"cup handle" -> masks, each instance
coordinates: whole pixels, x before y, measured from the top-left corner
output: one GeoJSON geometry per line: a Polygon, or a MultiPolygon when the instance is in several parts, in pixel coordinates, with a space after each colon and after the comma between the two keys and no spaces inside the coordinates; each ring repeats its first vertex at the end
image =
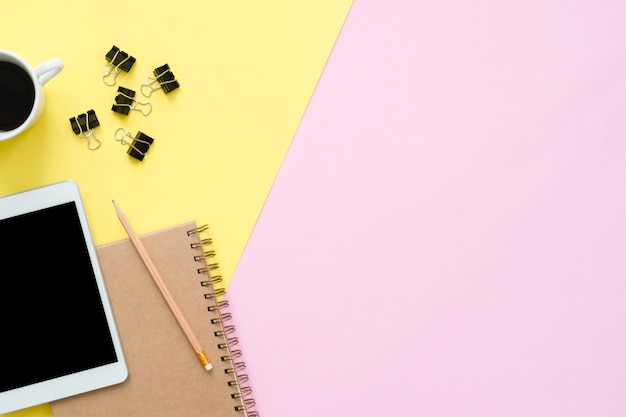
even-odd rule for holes
{"type": "Polygon", "coordinates": [[[64,65],[63,61],[58,58],[54,58],[41,64],[34,69],[35,74],[39,81],[40,85],[44,86],[43,85],[56,75],[63,69],[64,65]]]}

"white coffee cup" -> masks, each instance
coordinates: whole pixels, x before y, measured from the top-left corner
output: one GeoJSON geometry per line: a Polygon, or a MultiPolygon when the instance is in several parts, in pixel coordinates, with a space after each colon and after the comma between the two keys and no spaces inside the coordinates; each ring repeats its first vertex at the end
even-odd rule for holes
{"type": "Polygon", "coordinates": [[[0,141],[11,138],[21,133],[33,125],[40,117],[45,106],[45,95],[42,87],[52,78],[62,70],[64,65],[62,60],[58,58],[51,59],[33,68],[21,57],[9,51],[0,50],[0,141]]]}

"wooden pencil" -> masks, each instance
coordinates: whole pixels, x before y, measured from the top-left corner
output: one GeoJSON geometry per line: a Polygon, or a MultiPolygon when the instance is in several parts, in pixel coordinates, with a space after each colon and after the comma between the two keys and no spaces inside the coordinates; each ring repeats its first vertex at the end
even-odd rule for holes
{"type": "Polygon", "coordinates": [[[194,351],[199,359],[205,370],[210,371],[212,366],[208,357],[201,346],[199,341],[187,321],[171,294],[154,263],[150,257],[144,246],[125,215],[114,200],[113,204],[119,219],[127,233],[129,238],[148,270],[150,274],[180,326],[194,351]]]}

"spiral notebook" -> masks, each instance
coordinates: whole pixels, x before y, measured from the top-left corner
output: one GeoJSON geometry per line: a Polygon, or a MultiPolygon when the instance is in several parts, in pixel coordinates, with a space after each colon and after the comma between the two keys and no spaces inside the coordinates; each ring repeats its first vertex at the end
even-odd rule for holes
{"type": "Polygon", "coordinates": [[[241,373],[246,365],[240,361],[241,351],[231,349],[237,342],[233,324],[226,324],[231,317],[227,301],[222,299],[224,289],[213,287],[222,280],[206,226],[199,229],[194,221],[141,235],[141,239],[169,289],[213,364],[213,370],[208,372],[204,370],[138,254],[128,239],[99,246],[97,251],[129,370],[129,379],[122,384],[53,402],[51,408],[54,417],[117,417],[126,415],[155,417],[164,416],[206,417],[211,416],[256,417],[258,413],[252,410],[254,406],[247,375],[241,373]]]}

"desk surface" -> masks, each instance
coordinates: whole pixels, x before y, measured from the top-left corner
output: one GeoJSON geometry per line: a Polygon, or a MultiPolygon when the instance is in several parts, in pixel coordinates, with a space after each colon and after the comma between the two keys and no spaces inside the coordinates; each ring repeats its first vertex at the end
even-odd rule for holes
{"type": "MultiPolygon", "coordinates": [[[[126,237],[111,205],[111,198],[121,205],[139,233],[192,219],[210,224],[224,279],[228,282],[351,5],[351,0],[269,1],[133,2],[113,0],[88,6],[81,1],[43,2],[28,0],[4,4],[0,16],[0,47],[20,54],[33,66],[57,56],[65,61],[65,69],[45,86],[47,105],[41,120],[22,136],[0,143],[0,196],[65,179],[74,179],[80,186],[96,245],[126,237]],[[154,68],[168,63],[181,87],[167,95],[157,90],[149,99],[154,108],[147,118],[136,112],[124,117],[110,110],[119,85],[139,93],[140,86],[151,75],[154,68]],[[103,145],[93,152],[72,132],[68,119],[94,108],[102,126],[94,130],[103,145]],[[130,72],[118,75],[116,88],[103,84],[105,55],[115,45],[137,59],[130,72]],[[129,157],[124,146],[114,140],[114,131],[121,126],[135,135],[138,130],[154,138],[154,143],[142,163],[129,157]]],[[[33,241],[41,242],[36,252],[54,239],[43,231],[33,241]]],[[[47,414],[46,407],[41,411],[24,411],[25,415],[47,414]]]]}
{"type": "Polygon", "coordinates": [[[233,278],[228,294],[260,415],[276,417],[358,416],[499,417],[621,417],[626,415],[626,279],[626,43],[626,5],[623,1],[499,0],[461,1],[355,1],[233,278]]]}
{"type": "Polygon", "coordinates": [[[212,225],[225,276],[229,278],[269,189],[347,13],[351,1],[334,0],[299,2],[297,6],[287,1],[251,2],[138,2],[108,1],[91,8],[78,1],[40,2],[30,0],[6,4],[0,17],[1,47],[18,53],[34,66],[52,57],[61,57],[66,68],[46,85],[47,106],[40,121],[20,137],[0,143],[0,196],[71,177],[80,185],[97,245],[125,237],[111,204],[112,197],[124,207],[139,233],[189,219],[212,225]],[[70,128],[69,118],[94,108],[101,124],[94,132],[103,143],[97,151],[88,151],[86,141],[77,137],[70,128]],[[151,75],[154,68],[169,63],[181,87],[167,95],[157,90],[148,100],[139,93],[140,86],[151,75]],[[114,139],[114,131],[121,126],[134,135],[140,130],[156,140],[142,163],[130,158],[121,144],[114,139]],[[137,59],[130,72],[119,74],[115,88],[103,84],[105,54],[115,45],[137,59]],[[126,117],[110,110],[119,85],[137,91],[138,100],[150,101],[154,109],[147,118],[135,111],[126,117]]]}

